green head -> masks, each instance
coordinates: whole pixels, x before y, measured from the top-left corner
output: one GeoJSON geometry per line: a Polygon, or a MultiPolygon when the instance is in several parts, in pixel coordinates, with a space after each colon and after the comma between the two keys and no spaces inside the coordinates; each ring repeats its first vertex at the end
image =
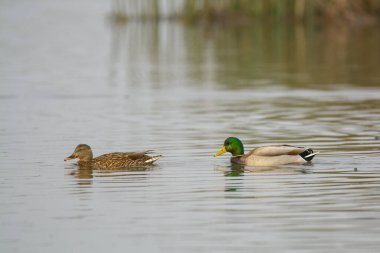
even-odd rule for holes
{"type": "Polygon", "coordinates": [[[242,143],[238,138],[234,137],[228,137],[224,142],[224,146],[213,156],[218,156],[226,152],[230,152],[232,155],[233,156],[239,156],[244,155],[244,148],[242,143]]]}

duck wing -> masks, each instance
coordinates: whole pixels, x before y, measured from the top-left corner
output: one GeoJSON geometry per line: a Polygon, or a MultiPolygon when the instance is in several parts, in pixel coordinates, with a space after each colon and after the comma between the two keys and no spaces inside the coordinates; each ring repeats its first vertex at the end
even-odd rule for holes
{"type": "Polygon", "coordinates": [[[125,153],[128,157],[128,158],[133,160],[137,160],[141,159],[146,160],[150,158],[150,157],[146,155],[153,152],[151,151],[153,150],[146,150],[148,151],[136,152],[131,152],[125,153]]]}
{"type": "Polygon", "coordinates": [[[141,152],[136,152],[128,155],[128,158],[132,160],[137,164],[148,165],[146,164],[151,164],[160,158],[161,158],[161,155],[151,155],[153,156],[146,155],[153,152],[152,150],[149,150],[141,152]]]}
{"type": "Polygon", "coordinates": [[[246,155],[265,156],[271,156],[290,155],[299,155],[307,149],[303,147],[298,147],[287,145],[272,145],[274,146],[270,146],[260,147],[253,150],[248,154],[246,155]]]}

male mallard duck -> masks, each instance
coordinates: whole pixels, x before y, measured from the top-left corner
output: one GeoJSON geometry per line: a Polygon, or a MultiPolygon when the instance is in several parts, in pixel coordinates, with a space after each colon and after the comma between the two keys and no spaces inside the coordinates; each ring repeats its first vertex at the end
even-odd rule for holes
{"type": "Polygon", "coordinates": [[[234,137],[230,137],[225,140],[224,145],[214,156],[218,156],[226,152],[230,152],[232,154],[231,161],[233,163],[244,165],[253,166],[270,166],[290,164],[303,164],[307,162],[312,160],[317,153],[314,153],[312,149],[300,147],[296,147],[288,145],[280,145],[260,147],[253,150],[246,154],[244,154],[244,150],[242,142],[238,138],[234,137]]]}
{"type": "Polygon", "coordinates": [[[72,155],[63,159],[65,161],[77,158],[79,159],[78,165],[82,167],[90,167],[96,169],[119,169],[131,167],[136,166],[145,166],[150,165],[161,157],[161,155],[153,156],[148,156],[149,151],[139,152],[118,152],[106,154],[93,158],[93,154],[91,149],[89,145],[83,144],[79,144],[75,149],[72,155]]]}

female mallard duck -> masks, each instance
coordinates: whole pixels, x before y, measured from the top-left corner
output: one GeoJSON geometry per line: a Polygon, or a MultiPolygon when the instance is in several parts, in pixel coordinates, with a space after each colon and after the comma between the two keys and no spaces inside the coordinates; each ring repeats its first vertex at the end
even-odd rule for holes
{"type": "Polygon", "coordinates": [[[82,167],[88,167],[96,169],[120,169],[137,166],[145,166],[150,165],[161,157],[161,155],[153,156],[148,156],[149,151],[139,152],[118,152],[106,154],[93,158],[93,154],[91,149],[89,145],[83,144],[79,144],[75,149],[72,155],[64,159],[64,161],[79,158],[78,165],[82,167]]]}
{"type": "Polygon", "coordinates": [[[312,149],[300,147],[296,147],[288,145],[280,145],[260,147],[253,150],[246,154],[244,154],[244,150],[242,142],[238,138],[234,137],[230,137],[225,140],[224,145],[214,156],[218,156],[226,152],[230,152],[232,155],[231,162],[242,165],[255,166],[272,166],[290,164],[303,164],[307,162],[312,160],[317,153],[314,153],[312,149]]]}

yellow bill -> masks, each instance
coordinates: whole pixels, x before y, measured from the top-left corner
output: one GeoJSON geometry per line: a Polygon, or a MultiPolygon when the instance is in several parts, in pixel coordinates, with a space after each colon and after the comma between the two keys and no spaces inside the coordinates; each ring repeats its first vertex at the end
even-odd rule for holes
{"type": "Polygon", "coordinates": [[[64,158],[64,162],[65,161],[71,160],[76,158],[75,154],[73,153],[71,156],[64,158]]]}
{"type": "Polygon", "coordinates": [[[218,152],[214,154],[214,157],[219,156],[226,152],[226,149],[224,145],[218,152]]]}

